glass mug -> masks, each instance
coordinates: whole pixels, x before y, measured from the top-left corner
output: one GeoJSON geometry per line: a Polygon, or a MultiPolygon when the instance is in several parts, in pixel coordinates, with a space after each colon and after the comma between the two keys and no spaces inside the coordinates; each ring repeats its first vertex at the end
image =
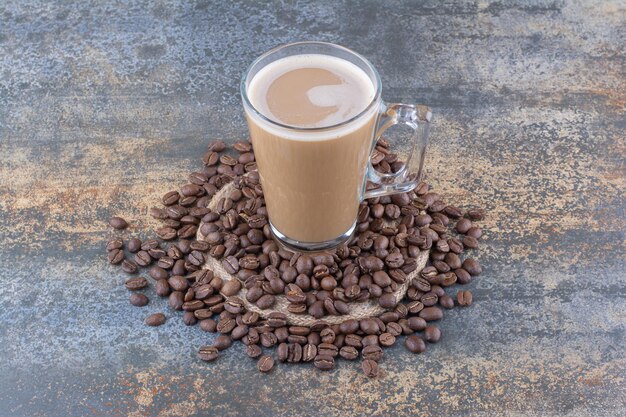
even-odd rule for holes
{"type": "Polygon", "coordinates": [[[298,42],[275,48],[256,59],[243,76],[240,87],[246,117],[255,154],[271,231],[279,242],[288,248],[303,251],[319,251],[331,249],[349,240],[356,229],[359,206],[364,199],[410,191],[415,188],[420,178],[427,144],[431,110],[424,105],[388,104],[381,100],[381,82],[378,72],[368,60],[347,48],[325,42],[298,42]],[[355,65],[367,75],[375,92],[367,107],[355,116],[332,125],[320,127],[306,127],[284,124],[255,107],[250,99],[249,88],[252,80],[262,69],[279,59],[310,54],[339,58],[355,65]],[[392,164],[393,169],[380,172],[373,167],[371,159],[380,160],[381,156],[376,144],[385,130],[394,125],[403,125],[411,129],[409,134],[391,144],[392,152],[398,155],[398,163],[392,164]]]}

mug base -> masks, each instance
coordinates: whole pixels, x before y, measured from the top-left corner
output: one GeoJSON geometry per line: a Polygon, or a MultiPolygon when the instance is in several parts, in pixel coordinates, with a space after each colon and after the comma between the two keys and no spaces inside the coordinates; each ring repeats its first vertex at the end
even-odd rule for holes
{"type": "Polygon", "coordinates": [[[304,242],[292,239],[286,236],[276,229],[270,221],[269,222],[270,229],[278,244],[291,251],[308,252],[326,251],[333,249],[350,240],[356,228],[356,221],[346,232],[334,239],[322,242],[304,242]]]}

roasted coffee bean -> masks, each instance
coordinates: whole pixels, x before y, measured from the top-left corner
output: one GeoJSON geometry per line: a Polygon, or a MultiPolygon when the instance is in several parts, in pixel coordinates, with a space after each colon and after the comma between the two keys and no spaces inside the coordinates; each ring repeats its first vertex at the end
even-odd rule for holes
{"type": "Polygon", "coordinates": [[[282,362],[286,362],[289,354],[289,348],[287,343],[280,343],[277,348],[277,354],[278,360],[282,362]]]}
{"type": "Polygon", "coordinates": [[[148,286],[148,282],[146,278],[142,277],[134,277],[129,279],[125,282],[125,286],[128,290],[135,291],[142,289],[148,286]]]}
{"type": "Polygon", "coordinates": [[[462,264],[462,268],[467,271],[470,275],[475,276],[481,275],[482,269],[476,260],[472,258],[468,258],[464,260],[462,264]]]}
{"type": "Polygon", "coordinates": [[[458,304],[461,306],[468,306],[472,304],[473,300],[473,296],[471,292],[469,291],[459,291],[456,296],[458,304]]]}
{"type": "Polygon", "coordinates": [[[477,239],[475,237],[469,236],[465,236],[462,241],[463,245],[467,248],[471,249],[475,249],[479,247],[479,243],[477,239]]]}
{"type": "Polygon", "coordinates": [[[232,274],[236,274],[239,270],[239,263],[237,258],[231,255],[226,258],[222,260],[222,264],[228,273],[232,274]]]}
{"type": "Polygon", "coordinates": [[[170,287],[175,291],[185,292],[188,288],[188,283],[187,279],[181,276],[171,276],[167,281],[170,287]]]}
{"type": "MultiPolygon", "coordinates": [[[[213,345],[220,351],[224,350],[228,348],[232,345],[232,338],[228,335],[224,334],[220,334],[222,335],[217,336],[215,340],[213,345]]],[[[219,322],[218,324],[218,332],[219,330],[219,322]]]]}
{"type": "Polygon", "coordinates": [[[365,318],[360,320],[359,323],[360,330],[364,332],[365,334],[369,335],[378,334],[380,331],[378,324],[374,319],[369,318],[365,318]]]}
{"type": "Polygon", "coordinates": [[[246,346],[246,354],[251,358],[257,358],[262,355],[262,350],[258,345],[254,344],[246,346]]]}
{"type": "MultiPolygon", "coordinates": [[[[372,360],[377,362],[381,360],[383,356],[383,352],[381,348],[378,344],[372,344],[364,347],[361,353],[363,358],[372,360]]],[[[378,343],[378,339],[376,339],[376,343],[378,343]]]]}
{"type": "Polygon", "coordinates": [[[169,206],[177,203],[180,197],[180,195],[177,191],[173,190],[174,191],[167,192],[162,198],[162,202],[165,206],[169,206]]]}
{"type": "MultiPolygon", "coordinates": [[[[229,318],[220,319],[217,325],[217,330],[219,333],[226,334],[231,332],[236,326],[236,321],[233,319],[229,318]]],[[[189,303],[193,303],[195,302],[191,302],[189,303]]],[[[185,305],[183,305],[184,309],[185,305]]]]}
{"type": "Polygon", "coordinates": [[[214,346],[203,346],[199,348],[198,353],[197,355],[200,360],[207,361],[207,362],[214,361],[219,355],[219,350],[214,346]]]}
{"type": "Polygon", "coordinates": [[[428,292],[428,293],[423,294],[420,300],[424,306],[429,307],[435,305],[438,301],[438,296],[436,293],[432,292],[428,292]]]}
{"type": "Polygon", "coordinates": [[[392,346],[395,342],[396,339],[395,336],[390,333],[384,332],[386,333],[383,333],[378,336],[379,340],[379,344],[386,347],[392,346]]]}
{"type": "Polygon", "coordinates": [[[451,269],[457,269],[461,267],[461,261],[458,255],[450,252],[445,255],[444,262],[446,262],[450,268],[451,269]]]}
{"type": "Polygon", "coordinates": [[[443,212],[448,216],[454,218],[458,218],[463,216],[463,214],[462,210],[457,207],[449,205],[444,208],[443,212]]]}
{"type": "Polygon", "coordinates": [[[194,312],[189,311],[185,311],[182,318],[183,323],[187,326],[192,326],[196,324],[197,323],[197,319],[195,316],[194,312]]]}
{"type": "Polygon", "coordinates": [[[406,323],[409,328],[414,331],[422,331],[426,328],[427,324],[426,320],[424,318],[418,317],[413,316],[408,318],[406,323]]]}
{"type": "Polygon", "coordinates": [[[443,314],[442,310],[437,307],[432,306],[434,307],[427,307],[422,310],[419,314],[419,318],[420,317],[427,321],[434,321],[439,320],[443,318],[443,314]]]}
{"type": "Polygon", "coordinates": [[[156,232],[157,236],[163,240],[170,240],[174,239],[177,235],[177,231],[173,228],[169,227],[163,227],[156,230],[156,232]]]}
{"type": "Polygon", "coordinates": [[[174,266],[175,262],[173,258],[166,256],[159,258],[158,263],[157,261],[157,266],[162,268],[165,269],[170,269],[174,266]]]}
{"type": "Polygon", "coordinates": [[[350,319],[341,323],[339,326],[341,333],[346,334],[354,333],[358,331],[359,329],[359,321],[358,321],[354,319],[350,319]]]}
{"type": "Polygon", "coordinates": [[[466,234],[467,234],[467,236],[475,239],[479,239],[482,235],[482,229],[474,226],[469,229],[466,234]]]}
{"type": "Polygon", "coordinates": [[[446,272],[448,273],[444,273],[440,284],[441,286],[446,287],[450,286],[456,283],[457,279],[456,273],[452,272],[446,272]]]}
{"type": "Polygon", "coordinates": [[[223,140],[215,140],[208,144],[208,149],[209,151],[220,152],[224,151],[226,148],[226,146],[223,140]]]}
{"type": "Polygon", "coordinates": [[[236,279],[231,279],[224,284],[221,289],[221,293],[225,296],[229,297],[237,294],[241,288],[241,283],[236,279]]]}
{"type": "Polygon", "coordinates": [[[339,357],[340,356],[344,359],[349,360],[353,360],[357,359],[359,355],[358,351],[355,347],[351,346],[344,346],[340,349],[339,353],[339,357]]]}
{"type": "Polygon", "coordinates": [[[463,243],[458,239],[456,238],[452,238],[448,239],[448,245],[450,249],[450,251],[456,254],[460,254],[463,251],[464,247],[463,243]]]}
{"type": "Polygon", "coordinates": [[[159,326],[165,323],[166,319],[165,315],[162,313],[155,313],[153,314],[148,316],[144,321],[145,325],[156,327],[154,326],[159,326]]]}
{"type": "Polygon", "coordinates": [[[400,325],[396,322],[391,322],[386,325],[386,331],[390,334],[396,337],[402,334],[402,329],[400,325]]]}
{"type": "Polygon", "coordinates": [[[302,359],[302,346],[299,344],[295,343],[291,343],[289,344],[288,345],[288,353],[287,362],[292,363],[297,363],[301,361],[302,359]]]}
{"type": "Polygon", "coordinates": [[[262,333],[260,336],[260,341],[263,346],[267,348],[274,346],[278,342],[277,338],[275,334],[271,332],[265,332],[267,333],[262,333]]]}
{"type": "Polygon", "coordinates": [[[146,267],[150,265],[154,259],[149,255],[150,254],[146,251],[141,250],[134,255],[134,259],[137,264],[142,267],[146,267]]]}
{"type": "Polygon", "coordinates": [[[310,362],[314,360],[317,355],[317,347],[312,344],[309,343],[305,344],[302,350],[302,361],[305,362],[310,362]]]}
{"type": "Polygon", "coordinates": [[[110,226],[118,230],[122,230],[128,227],[128,225],[127,221],[120,217],[115,216],[117,217],[112,217],[109,222],[110,226]]]}
{"type": "Polygon", "coordinates": [[[175,310],[182,310],[182,307],[184,303],[184,293],[179,291],[173,291],[169,296],[168,303],[170,307],[171,308],[175,310]]]}
{"type": "Polygon", "coordinates": [[[121,263],[124,259],[124,254],[123,250],[119,249],[114,249],[110,251],[109,251],[107,255],[109,263],[113,264],[117,264],[121,263]]]}
{"type": "Polygon", "coordinates": [[[423,353],[426,349],[426,345],[423,339],[415,335],[411,335],[406,338],[405,342],[405,346],[410,352],[420,354],[418,353],[423,353]]]}
{"type": "Polygon", "coordinates": [[[139,307],[143,307],[149,303],[149,299],[146,295],[138,293],[131,293],[130,298],[130,303],[135,306],[139,307]]]}
{"type": "Polygon", "coordinates": [[[397,303],[396,297],[395,293],[386,293],[379,297],[379,305],[385,309],[389,309],[395,307],[397,303]]]}
{"type": "Polygon", "coordinates": [[[454,300],[449,295],[445,294],[441,297],[439,297],[439,304],[443,307],[447,309],[452,309],[454,306],[454,300]]]}
{"type": "Polygon", "coordinates": [[[138,272],[138,267],[136,263],[134,261],[126,259],[122,261],[121,267],[123,271],[129,274],[134,274],[138,272]]]}
{"type": "Polygon", "coordinates": [[[209,318],[200,321],[200,327],[203,331],[208,332],[216,332],[217,324],[218,323],[214,320],[209,318]]]}
{"type": "Polygon", "coordinates": [[[112,251],[116,249],[120,249],[123,248],[124,244],[122,239],[117,237],[111,239],[107,242],[106,249],[108,251],[112,251]]]}
{"type": "Polygon", "coordinates": [[[155,285],[155,289],[156,293],[159,297],[167,297],[170,293],[170,287],[166,280],[164,279],[158,279],[155,285]]]}
{"type": "Polygon", "coordinates": [[[374,360],[366,359],[362,362],[362,369],[365,375],[370,378],[378,376],[379,372],[379,368],[378,364],[374,360]]]}
{"type": "Polygon", "coordinates": [[[470,282],[471,280],[471,276],[465,269],[459,268],[454,271],[454,272],[457,277],[457,282],[461,284],[466,284],[470,282]]]}
{"type": "Polygon", "coordinates": [[[283,327],[286,325],[287,321],[286,315],[282,313],[278,312],[273,312],[268,315],[267,319],[267,323],[270,327],[274,328],[283,327]]]}
{"type": "Polygon", "coordinates": [[[424,308],[424,304],[420,301],[419,300],[417,301],[413,301],[408,304],[407,303],[407,308],[410,314],[416,314],[418,313],[424,308]]]}
{"type": "Polygon", "coordinates": [[[269,308],[273,306],[276,300],[275,296],[270,294],[265,294],[260,297],[256,302],[256,304],[259,308],[264,310],[269,308]]]}
{"type": "Polygon", "coordinates": [[[425,330],[424,331],[424,337],[426,341],[433,343],[435,343],[439,341],[441,336],[441,332],[439,328],[435,326],[427,326],[425,330]]]}
{"type": "Polygon", "coordinates": [[[314,365],[317,369],[324,370],[330,370],[335,367],[334,366],[334,359],[332,356],[319,354],[315,357],[314,361],[314,365]]]}
{"type": "Polygon", "coordinates": [[[274,359],[270,356],[263,356],[261,357],[260,357],[257,363],[257,367],[260,372],[266,373],[271,371],[271,370],[274,366],[274,359]]]}
{"type": "Polygon", "coordinates": [[[318,348],[318,355],[327,355],[332,357],[336,357],[338,354],[339,349],[336,345],[328,343],[320,343],[317,348],[318,348]]]}
{"type": "Polygon", "coordinates": [[[455,228],[456,228],[457,232],[464,234],[472,227],[472,223],[469,219],[463,218],[458,221],[455,228]]]}

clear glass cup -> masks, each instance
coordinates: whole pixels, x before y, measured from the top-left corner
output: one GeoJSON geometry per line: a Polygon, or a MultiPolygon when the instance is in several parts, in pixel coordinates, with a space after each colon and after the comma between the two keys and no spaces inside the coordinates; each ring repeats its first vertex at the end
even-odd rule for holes
{"type": "Polygon", "coordinates": [[[240,86],[243,104],[257,163],[271,230],[277,240],[288,248],[303,251],[318,251],[331,249],[349,240],[356,228],[359,205],[364,199],[411,191],[416,187],[420,178],[427,145],[431,111],[427,106],[384,102],[381,98],[382,85],[378,72],[368,60],[347,48],[325,42],[299,42],[275,48],[256,59],[244,74],[240,86]],[[310,128],[286,125],[263,114],[252,105],[248,92],[250,83],[261,69],[278,59],[302,54],[316,54],[339,58],[354,64],[367,74],[375,90],[374,97],[364,110],[352,118],[330,126],[310,128]],[[390,142],[390,150],[397,155],[397,163],[377,165],[385,172],[375,169],[371,162],[381,160],[380,147],[376,146],[382,135],[389,127],[397,125],[404,126],[409,131],[390,142]],[[323,170],[316,170],[315,166],[324,166],[323,170]]]}

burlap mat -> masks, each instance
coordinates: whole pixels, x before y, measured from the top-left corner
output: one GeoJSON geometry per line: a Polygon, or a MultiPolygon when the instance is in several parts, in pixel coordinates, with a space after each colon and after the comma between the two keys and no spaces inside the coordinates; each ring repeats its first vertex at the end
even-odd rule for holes
{"type": "MultiPolygon", "coordinates": [[[[294,314],[287,310],[289,303],[284,295],[276,295],[276,302],[271,308],[263,310],[246,300],[247,289],[243,285],[238,295],[242,300],[247,311],[257,312],[261,317],[266,318],[271,312],[279,312],[284,313],[290,325],[309,326],[320,320],[308,314],[294,314]]],[[[378,304],[377,300],[369,300],[362,302],[349,302],[349,314],[336,316],[332,315],[325,316],[322,320],[330,324],[339,324],[349,319],[354,319],[358,320],[370,317],[376,317],[387,311],[378,304]]],[[[394,294],[397,303],[403,299],[413,278],[417,277],[428,261],[429,251],[424,249],[417,257],[417,268],[407,275],[407,280],[397,288],[394,294]]],[[[228,273],[224,268],[220,260],[208,256],[202,268],[211,270],[217,276],[226,282],[238,278],[228,273]]],[[[233,183],[228,183],[215,194],[208,205],[209,209],[214,210],[221,198],[229,195],[234,189],[233,183]]],[[[205,237],[198,227],[197,240],[205,241],[205,237]]]]}

